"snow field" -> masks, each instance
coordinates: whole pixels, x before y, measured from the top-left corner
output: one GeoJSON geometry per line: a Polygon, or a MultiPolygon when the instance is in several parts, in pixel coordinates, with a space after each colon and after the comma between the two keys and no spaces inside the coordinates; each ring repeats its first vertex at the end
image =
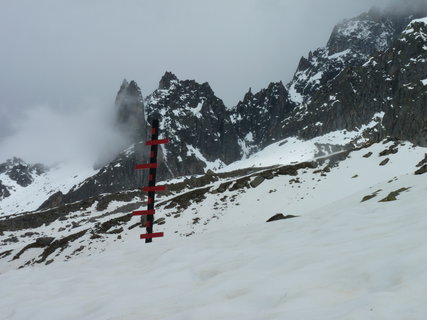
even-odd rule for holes
{"type": "Polygon", "coordinates": [[[379,211],[377,205],[366,207],[363,213],[358,206],[343,207],[347,202],[319,209],[316,215],[269,223],[234,228],[233,232],[227,229],[194,236],[186,239],[160,240],[148,246],[133,238],[97,256],[78,258],[69,262],[15,271],[0,276],[2,284],[0,305],[7,319],[46,318],[78,319],[281,319],[285,317],[307,319],[423,319],[427,313],[425,306],[425,283],[427,279],[425,251],[427,247],[424,235],[427,221],[419,205],[420,191],[425,193],[425,188],[403,195],[398,205],[392,203],[379,211]],[[14,288],[12,292],[5,288],[14,288]]]}
{"type": "MultiPolygon", "coordinates": [[[[399,147],[398,153],[380,157],[378,153],[390,147],[392,143],[375,145],[363,150],[352,152],[348,158],[323,176],[310,170],[300,170],[298,176],[301,183],[289,184],[290,176],[280,176],[263,182],[260,186],[237,194],[234,201],[221,204],[220,214],[207,225],[190,223],[192,216],[210,217],[218,197],[236,195],[229,191],[222,194],[208,194],[203,203],[194,203],[182,213],[180,219],[168,218],[165,225],[156,226],[156,230],[165,232],[165,237],[147,245],[138,239],[139,228],[131,229],[121,242],[107,242],[103,253],[77,257],[65,263],[61,262],[6,272],[0,275],[0,309],[5,319],[198,319],[425,319],[427,315],[425,303],[427,276],[426,199],[427,181],[423,175],[414,176],[415,166],[424,156],[426,149],[413,147],[408,143],[399,147]],[[295,218],[269,223],[264,221],[277,212],[299,215],[295,218]],[[397,195],[397,201],[377,202],[401,187],[411,188],[397,195]],[[196,232],[190,237],[181,238],[173,232],[185,227],[196,232]],[[377,196],[365,202],[360,202],[363,197],[379,190],[377,196]],[[378,164],[387,156],[391,159],[385,167],[378,164]],[[369,151],[373,153],[369,158],[362,157],[369,151]]],[[[159,217],[169,211],[160,210],[159,217]]]]}

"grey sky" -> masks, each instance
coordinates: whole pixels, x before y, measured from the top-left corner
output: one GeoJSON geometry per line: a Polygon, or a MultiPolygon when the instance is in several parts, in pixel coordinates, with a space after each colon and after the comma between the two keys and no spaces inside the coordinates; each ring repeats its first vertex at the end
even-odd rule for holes
{"type": "MultiPolygon", "coordinates": [[[[97,114],[111,112],[115,95],[123,78],[136,80],[145,95],[152,93],[165,70],[173,71],[180,79],[195,79],[201,82],[208,81],[217,95],[229,106],[235,105],[250,86],[255,91],[267,86],[270,81],[289,81],[295,71],[299,58],[314,49],[325,44],[334,25],[343,19],[353,17],[375,5],[381,5],[388,0],[219,0],[212,1],[196,0],[72,0],[0,0],[0,161],[14,154],[28,157],[30,161],[41,161],[48,148],[60,141],[77,139],[69,120],[78,127],[84,124],[92,126],[85,131],[87,135],[106,127],[98,124],[97,114]],[[33,122],[38,120],[44,143],[35,141],[38,152],[22,151],[28,147],[23,141],[25,136],[36,140],[38,134],[25,128],[33,126],[33,122]],[[63,132],[52,134],[55,127],[52,123],[63,124],[63,132]],[[78,115],[89,117],[84,121],[78,121],[78,115]],[[36,110],[42,110],[45,117],[37,116],[36,110]]],[[[84,152],[77,147],[74,152],[84,152]]]]}

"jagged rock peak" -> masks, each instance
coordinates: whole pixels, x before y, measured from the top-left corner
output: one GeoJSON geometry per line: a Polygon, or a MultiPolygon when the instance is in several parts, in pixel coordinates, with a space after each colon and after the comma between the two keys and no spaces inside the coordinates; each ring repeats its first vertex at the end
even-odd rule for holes
{"type": "Polygon", "coordinates": [[[129,83],[126,78],[124,78],[120,87],[120,90],[118,91],[123,90],[130,85],[129,84],[129,83]]]}
{"type": "Polygon", "coordinates": [[[308,55],[308,58],[301,58],[299,65],[292,81],[287,85],[292,101],[297,104],[301,105],[309,103],[313,95],[322,87],[332,80],[343,70],[348,67],[357,67],[361,66],[371,58],[390,48],[394,42],[412,19],[422,17],[422,12],[414,11],[409,15],[400,10],[392,14],[386,10],[381,11],[375,8],[354,18],[345,20],[335,26],[328,42],[326,46],[318,49],[308,55]]]}
{"type": "Polygon", "coordinates": [[[253,98],[254,94],[253,95],[252,91],[250,87],[248,91],[244,96],[244,101],[249,100],[251,100],[253,98]]]}
{"type": "Polygon", "coordinates": [[[166,71],[159,82],[159,89],[162,90],[169,89],[171,86],[173,82],[175,82],[179,81],[175,74],[171,73],[173,72],[166,71]]]}
{"type": "Polygon", "coordinates": [[[137,92],[139,94],[141,94],[141,90],[138,85],[134,80],[133,80],[129,82],[128,89],[129,90],[137,92]]]}
{"type": "Polygon", "coordinates": [[[268,87],[267,90],[273,92],[282,92],[286,91],[284,84],[283,85],[282,81],[278,81],[280,82],[271,82],[268,87]]]}
{"type": "Polygon", "coordinates": [[[293,106],[289,99],[289,93],[281,81],[270,83],[267,88],[262,89],[254,94],[251,89],[246,93],[243,99],[233,108],[233,112],[230,117],[238,132],[239,141],[245,157],[257,151],[280,138],[282,128],[278,125],[286,116],[291,110],[293,106]]]}
{"type": "Polygon", "coordinates": [[[137,83],[133,80],[129,82],[125,79],[122,84],[117,94],[115,103],[116,107],[116,123],[119,129],[131,139],[130,142],[136,142],[145,137],[144,133],[144,129],[146,126],[144,112],[144,105],[142,93],[137,83]]]}
{"type": "Polygon", "coordinates": [[[116,105],[119,106],[124,102],[141,102],[142,104],[143,98],[140,88],[136,82],[136,81],[132,80],[129,82],[125,79],[124,79],[117,94],[116,99],[116,105]]]}

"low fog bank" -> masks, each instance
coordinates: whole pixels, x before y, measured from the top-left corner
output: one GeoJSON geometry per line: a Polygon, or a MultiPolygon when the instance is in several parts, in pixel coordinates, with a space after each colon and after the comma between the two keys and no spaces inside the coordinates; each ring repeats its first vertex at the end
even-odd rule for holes
{"type": "Polygon", "coordinates": [[[130,141],[118,130],[115,124],[116,110],[112,103],[106,104],[94,99],[82,101],[78,106],[66,108],[59,108],[55,105],[41,104],[26,108],[18,117],[13,116],[8,129],[8,135],[3,137],[0,141],[0,163],[14,156],[21,158],[28,163],[41,163],[49,166],[63,162],[77,162],[92,166],[98,163],[104,163],[110,161],[119,152],[129,145],[130,141]]]}

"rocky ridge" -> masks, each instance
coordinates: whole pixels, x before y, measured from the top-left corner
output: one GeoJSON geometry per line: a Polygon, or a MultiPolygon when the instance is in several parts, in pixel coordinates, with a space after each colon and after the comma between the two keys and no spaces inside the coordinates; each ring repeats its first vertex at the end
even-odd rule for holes
{"type": "Polygon", "coordinates": [[[352,19],[345,20],[335,26],[326,47],[316,49],[314,52],[310,52],[307,58],[303,57],[301,59],[293,79],[287,86],[289,90],[291,98],[296,104],[308,104],[313,94],[320,88],[324,86],[333,79],[344,69],[348,67],[355,67],[363,65],[369,58],[387,50],[400,35],[405,28],[412,19],[425,16],[427,12],[418,12],[414,14],[392,14],[386,11],[382,12],[375,8],[352,19]]]}
{"type": "Polygon", "coordinates": [[[337,130],[345,130],[350,131],[362,128],[366,129],[364,133],[374,141],[378,141],[387,136],[402,139],[407,139],[421,145],[425,145],[426,134],[425,99],[427,87],[423,85],[423,81],[427,76],[426,70],[427,66],[426,38],[425,33],[427,27],[426,18],[412,22],[393,43],[389,49],[371,58],[361,66],[352,66],[346,68],[313,95],[309,104],[300,106],[283,122],[282,126],[288,128],[290,133],[306,138],[310,138],[337,130]]]}
{"type": "MultiPolygon", "coordinates": [[[[383,83],[390,77],[382,71],[383,65],[374,65],[377,75],[373,77],[371,72],[364,74],[367,61],[379,58],[392,60],[396,64],[395,70],[411,67],[406,65],[410,59],[415,59],[412,64],[413,74],[418,74],[418,79],[414,80],[418,83],[423,74],[419,64],[425,64],[425,60],[418,58],[422,52],[412,52],[412,56],[407,56],[405,64],[396,57],[387,56],[387,53],[401,47],[400,39],[409,22],[416,17],[427,16],[427,9],[419,9],[402,13],[398,13],[373,9],[359,16],[336,25],[326,46],[309,53],[307,58],[302,57],[292,81],[283,88],[278,84],[271,83],[268,88],[254,94],[250,90],[232,111],[232,117],[240,131],[239,140],[245,154],[249,154],[277,141],[293,136],[301,137],[307,139],[339,130],[358,132],[358,136],[364,136],[377,142],[386,136],[401,137],[402,131],[395,131],[402,125],[386,124],[393,112],[386,112],[391,106],[390,102],[398,84],[394,84],[391,93],[388,85],[383,83]],[[384,115],[386,123],[384,127],[380,124],[384,115]]],[[[423,130],[419,125],[409,131],[412,133],[404,136],[417,143],[423,141],[423,130]]],[[[409,39],[405,44],[408,48],[420,46],[415,39],[409,39]]],[[[400,105],[407,101],[394,101],[400,105]]],[[[418,108],[419,116],[423,112],[418,108]]],[[[417,93],[413,92],[415,100],[417,93]]]]}
{"type": "Polygon", "coordinates": [[[169,71],[160,80],[158,89],[144,99],[137,83],[124,81],[117,95],[116,104],[118,112],[117,123],[131,137],[134,144],[101,169],[96,175],[75,186],[65,195],[60,193],[53,195],[41,208],[48,208],[98,195],[137,188],[146,183],[145,177],[135,175],[134,164],[148,161],[148,153],[142,144],[147,137],[150,122],[154,117],[161,120],[162,134],[172,139],[170,144],[160,147],[160,158],[159,179],[165,179],[186,175],[203,174],[209,169],[215,169],[251,154],[274,142],[293,136],[308,139],[335,131],[352,132],[356,145],[359,138],[379,141],[385,137],[403,138],[422,145],[426,144],[425,111],[426,48],[425,20],[416,21],[407,26],[413,15],[392,15],[372,10],[353,19],[344,21],[335,27],[326,47],[317,50],[301,60],[293,80],[287,86],[282,83],[271,83],[267,88],[255,93],[249,91],[237,106],[228,110],[207,83],[200,84],[193,80],[180,80],[169,71]]]}
{"type": "Polygon", "coordinates": [[[200,84],[193,80],[180,80],[170,72],[166,72],[159,83],[159,88],[145,99],[147,118],[149,123],[155,118],[159,119],[163,134],[171,139],[170,143],[162,147],[169,169],[175,176],[204,173],[209,168],[217,167],[223,164],[228,164],[240,158],[241,152],[236,140],[236,130],[228,116],[228,112],[222,100],[217,97],[207,82],[200,84]]]}
{"type": "Polygon", "coordinates": [[[156,118],[161,119],[160,131],[160,138],[165,137],[170,138],[170,143],[160,146],[158,157],[158,179],[162,180],[187,175],[202,174],[209,169],[215,169],[241,158],[241,152],[237,140],[237,133],[223,102],[216,96],[208,83],[200,84],[193,80],[180,80],[172,73],[166,72],[160,81],[158,89],[144,99],[138,86],[134,81],[128,82],[124,81],[116,97],[117,123],[132,138],[133,144],[119,155],[112,161],[101,168],[97,174],[76,185],[66,194],[59,192],[53,195],[38,208],[45,209],[95,196],[102,193],[110,193],[137,188],[148,183],[147,176],[134,170],[135,164],[149,162],[149,152],[145,144],[152,119],[156,118]],[[137,135],[138,130],[144,134],[137,135]]]}

